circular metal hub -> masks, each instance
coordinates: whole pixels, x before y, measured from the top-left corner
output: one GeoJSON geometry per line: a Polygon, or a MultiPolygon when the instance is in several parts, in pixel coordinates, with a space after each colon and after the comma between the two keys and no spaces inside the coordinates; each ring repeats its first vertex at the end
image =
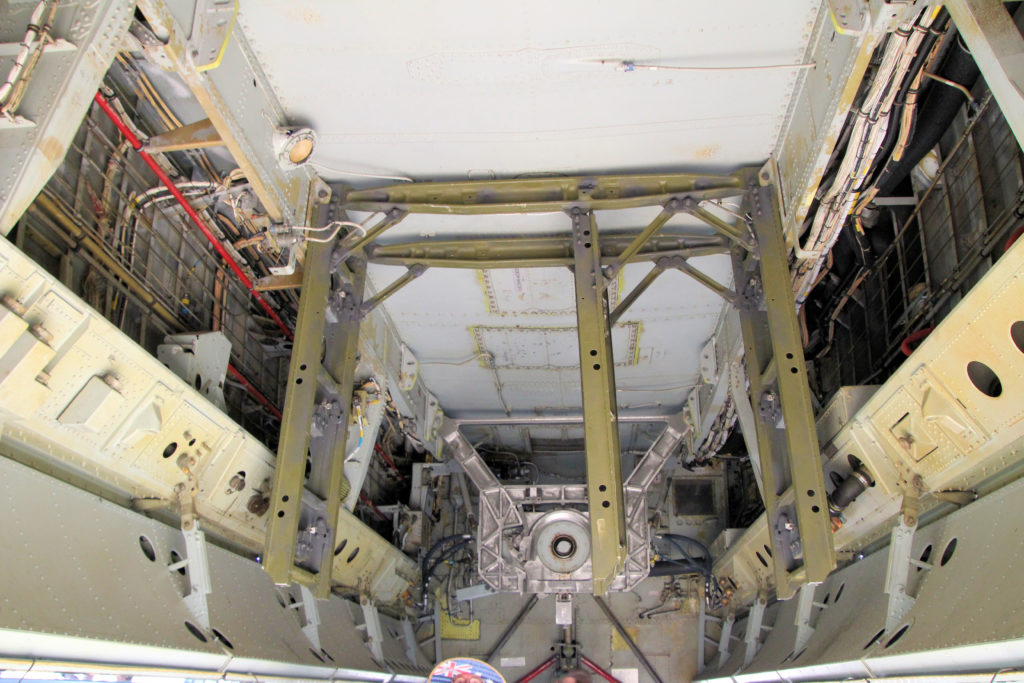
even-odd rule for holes
{"type": "Polygon", "coordinates": [[[549,570],[561,574],[569,574],[581,568],[590,557],[590,539],[589,526],[585,517],[573,510],[558,510],[549,513],[537,520],[532,531],[533,540],[532,544],[534,556],[549,570]]]}

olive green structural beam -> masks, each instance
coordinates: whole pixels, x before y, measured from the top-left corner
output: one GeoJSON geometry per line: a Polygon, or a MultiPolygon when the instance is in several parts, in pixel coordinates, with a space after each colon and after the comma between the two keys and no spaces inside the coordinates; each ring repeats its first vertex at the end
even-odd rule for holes
{"type": "Polygon", "coordinates": [[[572,208],[570,213],[574,251],[574,272],[580,363],[592,553],[594,595],[604,595],[619,572],[625,560],[626,535],[613,354],[608,316],[608,298],[598,250],[598,228],[592,212],[572,208]]]}
{"type": "MultiPolygon", "coordinates": [[[[382,265],[399,265],[409,267],[416,265],[432,267],[482,269],[572,266],[574,262],[573,242],[570,237],[544,236],[512,238],[432,240],[368,246],[366,252],[370,263],[382,265]]],[[[664,257],[681,256],[686,258],[731,252],[728,243],[719,236],[690,234],[686,235],[659,235],[652,238],[639,249],[633,261],[655,261],[664,257]]],[[[627,236],[609,236],[603,238],[600,247],[602,264],[606,265],[614,262],[634,238],[627,236]]]]}
{"type": "Polygon", "coordinates": [[[299,582],[314,587],[317,597],[327,597],[330,592],[334,557],[332,552],[344,485],[344,460],[346,452],[351,395],[358,350],[358,335],[365,276],[365,261],[350,258],[348,265],[349,277],[342,285],[345,296],[340,297],[331,288],[331,256],[333,244],[309,242],[303,272],[303,283],[288,380],[272,493],[266,545],[262,562],[269,576],[277,583],[299,582]],[[315,519],[303,519],[303,492],[308,488],[322,503],[324,509],[305,513],[328,520],[325,537],[321,542],[319,554],[309,558],[305,565],[315,565],[314,571],[296,565],[296,543],[300,527],[316,526],[315,519]],[[319,416],[325,424],[322,436],[311,440],[311,426],[318,404],[331,406],[325,414],[319,416]],[[327,311],[333,300],[340,302],[335,313],[336,322],[327,323],[327,311]],[[308,483],[306,479],[306,457],[308,451],[311,462],[308,483]],[[326,338],[326,352],[321,364],[321,352],[326,338]],[[320,382],[321,365],[328,375],[320,382]]]}
{"type": "Polygon", "coordinates": [[[614,326],[624,313],[653,283],[665,270],[673,268],[681,271],[720,296],[730,304],[737,305],[738,297],[735,292],[726,287],[688,263],[687,257],[677,253],[671,256],[664,256],[656,260],[654,268],[626,295],[615,309],[609,316],[609,323],[614,326]]]}
{"type": "Polygon", "coordinates": [[[329,263],[331,248],[329,244],[311,243],[307,250],[303,273],[303,280],[283,413],[273,484],[265,550],[262,561],[264,569],[275,583],[286,584],[293,580],[294,556],[300,518],[302,495],[304,489],[306,460],[317,389],[317,374],[320,364],[320,353],[330,286],[329,263]]]}
{"type": "Polygon", "coordinates": [[[368,229],[364,230],[362,235],[353,235],[352,239],[347,236],[337,247],[332,258],[332,265],[337,265],[344,261],[348,256],[374,241],[379,236],[402,221],[408,213],[396,209],[392,209],[386,213],[383,219],[368,229]]]}
{"type": "Polygon", "coordinates": [[[361,314],[364,318],[378,306],[395,293],[427,271],[427,267],[422,265],[413,265],[408,268],[407,272],[399,277],[379,292],[371,299],[364,302],[361,306],[361,314]]]}
{"type": "Polygon", "coordinates": [[[665,262],[668,259],[662,258],[657,261],[655,265],[635,287],[621,300],[616,308],[609,315],[609,325],[615,325],[628,308],[643,294],[664,271],[666,267],[665,262]]]}
{"type": "Polygon", "coordinates": [[[528,178],[522,179],[399,184],[379,188],[349,191],[344,199],[346,209],[352,211],[386,212],[397,209],[411,213],[479,215],[536,213],[566,211],[576,208],[588,210],[608,210],[663,205],[673,199],[711,199],[740,195],[743,191],[741,172],[725,175],[673,174],[528,178]]]}
{"type": "Polygon", "coordinates": [[[758,246],[757,255],[738,253],[734,256],[735,279],[741,300],[738,306],[752,403],[757,415],[756,434],[760,456],[766,511],[771,533],[772,556],[778,594],[783,599],[790,597],[799,583],[823,581],[835,567],[835,554],[820,453],[785,242],[775,186],[766,171],[751,176],[745,204],[750,214],[758,246]],[[790,485],[796,495],[792,500],[779,497],[790,485]]]}
{"type": "Polygon", "coordinates": [[[682,203],[677,198],[668,201],[663,209],[648,226],[635,237],[630,243],[615,259],[612,263],[604,267],[605,275],[610,279],[616,276],[625,264],[636,255],[639,251],[678,211],[682,203]]]}

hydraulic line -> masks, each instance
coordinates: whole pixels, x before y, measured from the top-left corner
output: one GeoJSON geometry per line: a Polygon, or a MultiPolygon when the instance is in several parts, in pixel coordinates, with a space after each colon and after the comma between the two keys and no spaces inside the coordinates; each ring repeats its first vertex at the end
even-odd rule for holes
{"type": "Polygon", "coordinates": [[[158,178],[167,188],[194,224],[207,239],[252,297],[285,334],[290,341],[294,338],[291,330],[261,294],[255,289],[254,285],[238,263],[225,248],[167,175],[156,162],[142,147],[142,143],[114,110],[102,93],[97,92],[93,99],[158,178]]]}
{"type": "Polygon", "coordinates": [[[421,563],[421,577],[424,587],[429,578],[428,570],[430,567],[430,561],[434,555],[446,544],[454,541],[465,543],[474,538],[470,535],[466,534],[454,534],[440,539],[430,548],[424,556],[421,563]]]}
{"type": "Polygon", "coordinates": [[[239,370],[229,363],[227,368],[229,373],[245,388],[247,392],[270,412],[274,416],[279,420],[283,419],[279,409],[261,392],[253,385],[249,382],[239,370]]]}
{"type": "MultiPolygon", "coordinates": [[[[113,258],[93,236],[78,226],[50,196],[43,191],[36,199],[36,210],[54,222],[54,227],[59,229],[77,245],[81,246],[98,264],[126,286],[138,299],[140,303],[169,325],[176,327],[180,324],[176,316],[129,271],[113,258]]],[[[239,370],[229,363],[228,370],[255,400],[265,407],[269,412],[280,420],[282,416],[274,404],[243,376],[239,370]]]]}

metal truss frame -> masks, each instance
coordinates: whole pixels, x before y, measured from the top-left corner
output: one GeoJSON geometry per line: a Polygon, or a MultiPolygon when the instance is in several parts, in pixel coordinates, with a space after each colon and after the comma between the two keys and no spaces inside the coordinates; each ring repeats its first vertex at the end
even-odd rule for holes
{"type": "MultiPolygon", "coordinates": [[[[778,473],[775,479],[788,486],[790,471],[809,496],[782,504],[774,494],[766,502],[776,520],[786,519],[789,535],[773,540],[781,576],[806,568],[805,574],[793,574],[793,581],[822,580],[835,566],[822,471],[788,268],[775,179],[758,169],[747,168],[725,175],[675,174],[623,176],[595,176],[405,184],[347,192],[341,200],[345,211],[383,212],[389,225],[411,213],[476,216],[557,211],[567,213],[571,227],[568,237],[522,238],[486,241],[475,239],[378,245],[364,238],[359,241],[370,263],[406,266],[409,270],[377,296],[385,298],[429,267],[479,268],[569,266],[574,272],[587,463],[587,497],[590,511],[594,593],[603,594],[622,570],[627,557],[627,521],[618,444],[614,370],[611,360],[610,327],[667,267],[681,270],[740,309],[749,364],[758,367],[758,381],[752,382],[751,404],[769,403],[780,410],[763,411],[758,440],[763,469],[778,473]],[[639,233],[602,243],[594,211],[661,205],[662,211],[639,233]],[[635,258],[655,262],[654,269],[614,311],[609,311],[606,293],[607,280],[635,258]],[[700,253],[733,253],[738,291],[729,289],[692,267],[686,259],[700,253]],[[718,235],[659,235],[671,216],[684,211],[709,225],[718,235]],[[751,217],[732,225],[706,209],[703,202],[742,195],[751,217]],[[786,357],[785,377],[774,370],[774,357],[786,357]]],[[[495,588],[522,587],[522,578],[492,576],[495,588]]],[[[500,496],[496,530],[511,510],[509,501],[500,496]]],[[[483,574],[499,566],[500,554],[487,561],[481,556],[483,574]]],[[[478,483],[490,496],[497,482],[482,477],[478,483]]]]}

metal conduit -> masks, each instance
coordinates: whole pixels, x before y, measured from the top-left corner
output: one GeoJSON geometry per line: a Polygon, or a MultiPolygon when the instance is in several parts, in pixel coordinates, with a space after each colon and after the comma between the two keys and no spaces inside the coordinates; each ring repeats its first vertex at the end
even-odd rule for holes
{"type": "Polygon", "coordinates": [[[186,200],[173,182],[146,151],[142,149],[142,143],[113,109],[102,93],[97,92],[93,99],[153,172],[166,187],[194,224],[206,238],[253,298],[285,334],[290,341],[294,338],[292,331],[263,297],[254,287],[253,283],[244,272],[236,260],[231,256],[194,209],[186,200]]]}

